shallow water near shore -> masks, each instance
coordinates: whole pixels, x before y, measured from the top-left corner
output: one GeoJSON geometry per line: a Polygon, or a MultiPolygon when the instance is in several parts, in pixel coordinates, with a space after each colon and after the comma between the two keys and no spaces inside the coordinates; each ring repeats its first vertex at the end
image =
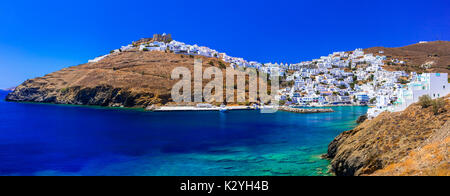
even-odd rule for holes
{"type": "Polygon", "coordinates": [[[179,176],[200,175],[240,176],[244,175],[257,176],[274,175],[278,176],[295,175],[327,175],[329,161],[320,159],[320,155],[326,153],[328,144],[339,134],[356,126],[355,120],[361,115],[367,112],[368,107],[333,107],[334,113],[300,114],[285,112],[278,112],[274,114],[262,114],[257,111],[231,111],[227,113],[213,112],[179,112],[157,113],[135,110],[103,108],[4,102],[7,92],[0,91],[0,175],[148,175],[155,176],[175,175],[179,176]]]}

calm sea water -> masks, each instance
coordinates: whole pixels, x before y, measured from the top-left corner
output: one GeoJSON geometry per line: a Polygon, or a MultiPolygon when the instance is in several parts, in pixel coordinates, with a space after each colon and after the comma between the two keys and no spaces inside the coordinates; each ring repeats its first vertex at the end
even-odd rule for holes
{"type": "Polygon", "coordinates": [[[271,114],[261,114],[256,111],[233,111],[228,113],[208,112],[188,112],[156,113],[134,110],[39,104],[4,102],[5,92],[0,92],[0,175],[159,175],[204,175],[208,176],[215,175],[236,176],[245,175],[255,176],[266,175],[327,175],[329,161],[319,159],[320,155],[326,153],[328,144],[340,133],[356,126],[355,120],[368,110],[364,107],[335,107],[336,113],[316,114],[297,114],[282,112],[271,114]]]}

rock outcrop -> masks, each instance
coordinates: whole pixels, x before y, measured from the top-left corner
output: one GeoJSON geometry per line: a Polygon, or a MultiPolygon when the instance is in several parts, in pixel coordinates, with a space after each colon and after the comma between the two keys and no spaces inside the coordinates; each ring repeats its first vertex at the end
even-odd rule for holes
{"type": "Polygon", "coordinates": [[[386,112],[381,114],[373,120],[366,121],[354,129],[343,133],[334,139],[329,146],[328,152],[325,157],[331,159],[331,170],[338,176],[382,175],[448,175],[450,170],[448,151],[448,143],[450,139],[449,134],[450,130],[448,126],[450,117],[450,103],[449,96],[447,96],[445,107],[440,109],[438,114],[435,114],[432,108],[423,108],[418,104],[414,104],[409,107],[403,112],[392,113],[386,112]],[[433,168],[440,168],[437,173],[432,173],[433,168]],[[412,168],[399,168],[405,165],[412,168]]]}
{"type": "Polygon", "coordinates": [[[51,103],[64,104],[87,105],[109,106],[114,107],[144,107],[153,103],[165,103],[169,101],[169,95],[161,96],[156,97],[153,93],[144,91],[140,92],[132,91],[128,89],[116,88],[109,85],[102,85],[90,88],[91,87],[82,87],[78,86],[55,90],[53,89],[46,88],[46,86],[36,86],[29,89],[29,85],[35,85],[33,84],[21,86],[15,91],[6,97],[6,101],[32,102],[51,103]]]}

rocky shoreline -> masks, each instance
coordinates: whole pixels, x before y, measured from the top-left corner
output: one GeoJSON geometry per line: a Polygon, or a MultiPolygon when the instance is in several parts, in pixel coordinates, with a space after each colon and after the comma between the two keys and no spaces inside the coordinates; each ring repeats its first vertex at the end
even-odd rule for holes
{"type": "Polygon", "coordinates": [[[450,160],[450,156],[447,148],[450,142],[450,131],[448,123],[450,119],[450,102],[449,97],[447,95],[444,106],[435,112],[432,107],[425,108],[418,104],[413,104],[404,111],[393,113],[386,112],[371,120],[366,120],[354,129],[343,133],[336,137],[330,144],[328,148],[328,153],[321,157],[331,160],[331,172],[338,176],[388,175],[450,175],[450,168],[448,164],[450,160]],[[435,143],[427,143],[432,138],[440,138],[432,141],[435,143]]]}
{"type": "Polygon", "coordinates": [[[18,102],[31,102],[44,103],[63,104],[86,105],[92,105],[110,107],[145,108],[147,105],[155,103],[161,103],[168,102],[170,96],[156,96],[155,94],[148,92],[134,92],[128,89],[116,88],[108,85],[104,85],[90,88],[88,87],[83,88],[81,87],[73,87],[62,89],[51,89],[37,86],[29,87],[26,82],[24,85],[18,87],[6,97],[5,101],[18,102]]]}

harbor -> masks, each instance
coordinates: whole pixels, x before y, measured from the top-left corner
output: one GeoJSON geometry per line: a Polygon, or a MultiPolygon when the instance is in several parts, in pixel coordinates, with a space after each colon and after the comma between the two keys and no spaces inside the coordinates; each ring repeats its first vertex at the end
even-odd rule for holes
{"type": "Polygon", "coordinates": [[[196,106],[170,106],[154,107],[150,107],[145,110],[156,112],[172,112],[179,111],[177,112],[184,111],[214,111],[225,112],[233,110],[254,110],[258,108],[254,106],[222,106],[220,107],[214,106],[207,104],[199,104],[196,106]]]}
{"type": "Polygon", "coordinates": [[[280,112],[281,111],[284,111],[294,113],[329,113],[336,112],[333,109],[329,108],[315,108],[309,109],[301,108],[283,107],[279,107],[280,112]]]}
{"type": "Polygon", "coordinates": [[[236,110],[260,110],[264,112],[269,109],[272,111],[282,111],[296,113],[327,113],[334,112],[334,110],[330,108],[296,108],[285,106],[281,106],[277,108],[272,106],[264,106],[260,107],[255,105],[253,106],[225,106],[223,105],[219,107],[217,106],[213,106],[209,104],[199,104],[196,106],[168,106],[154,107],[150,107],[146,108],[147,111],[160,112],[178,112],[201,111],[211,111],[226,112],[236,110]]]}

